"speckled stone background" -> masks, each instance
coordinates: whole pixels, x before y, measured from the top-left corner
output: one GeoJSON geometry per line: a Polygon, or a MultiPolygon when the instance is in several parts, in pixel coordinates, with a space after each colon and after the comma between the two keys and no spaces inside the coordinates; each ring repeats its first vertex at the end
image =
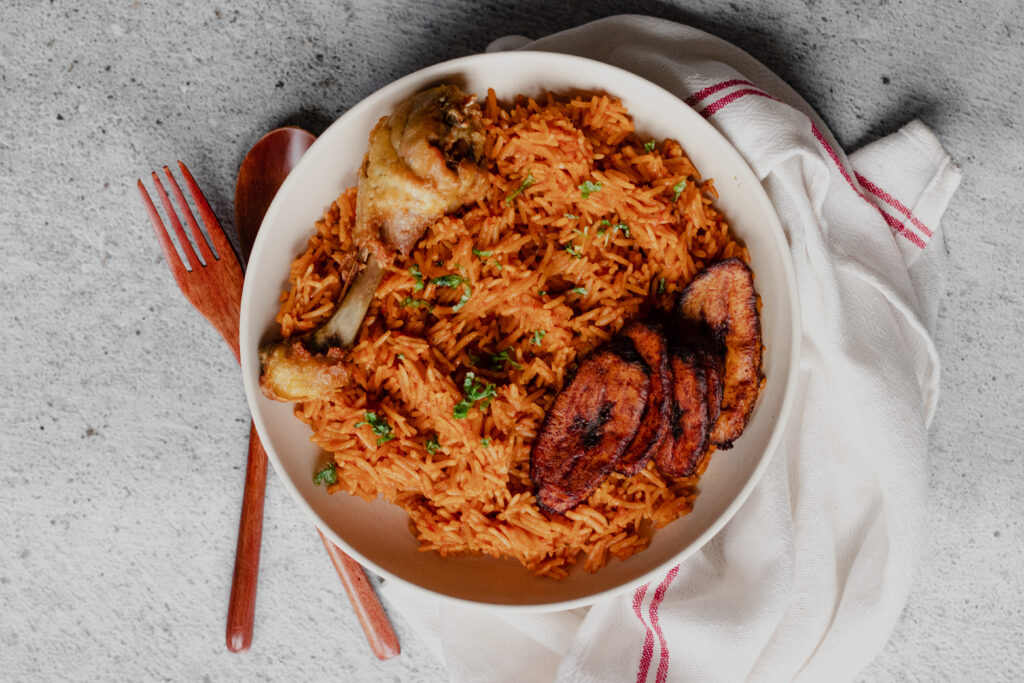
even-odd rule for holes
{"type": "Polygon", "coordinates": [[[268,486],[255,645],[241,657],[226,652],[223,636],[249,421],[237,365],[221,339],[185,302],[166,269],[134,187],[136,178],[178,158],[188,162],[230,232],[235,174],[247,148],[271,127],[294,122],[318,132],[355,102],[398,76],[445,59],[481,51],[492,39],[511,32],[536,37],[619,12],[648,13],[697,26],[739,45],[777,71],[817,109],[849,151],[918,117],[932,127],[964,170],[964,180],[944,220],[951,269],[936,333],[944,368],[939,409],[931,434],[927,552],[908,605],[886,649],[861,676],[864,681],[1024,680],[1024,531],[1021,520],[1024,289],[1022,285],[1024,7],[1016,0],[929,2],[809,0],[787,2],[686,0],[595,0],[573,3],[455,0],[158,2],[5,1],[0,8],[0,344],[0,680],[439,680],[444,669],[396,614],[403,655],[383,664],[372,656],[314,530],[272,474],[268,486]]]}

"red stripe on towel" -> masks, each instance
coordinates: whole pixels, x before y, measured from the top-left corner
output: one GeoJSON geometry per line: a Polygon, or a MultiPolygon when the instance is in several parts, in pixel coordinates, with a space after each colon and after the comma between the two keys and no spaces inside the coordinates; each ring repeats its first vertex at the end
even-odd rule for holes
{"type": "Polygon", "coordinates": [[[650,584],[648,583],[641,586],[635,591],[632,604],[634,612],[644,626],[646,630],[641,653],[640,665],[637,674],[636,683],[645,683],[653,657],[653,632],[651,628],[644,619],[641,609],[643,601],[650,584]]]}
{"type": "Polygon", "coordinates": [[[706,119],[729,104],[747,95],[757,95],[775,101],[779,101],[778,99],[756,88],[746,88],[732,92],[726,95],[712,103],[698,113],[706,119]]]}
{"type": "Polygon", "coordinates": [[[669,657],[668,643],[660,626],[658,618],[658,611],[668,588],[678,573],[681,566],[677,565],[670,570],[665,578],[656,590],[649,609],[650,621],[658,637],[660,646],[660,658],[656,676],[656,683],[665,683],[668,671],[669,657]]]}
{"type": "Polygon", "coordinates": [[[934,232],[918,220],[906,206],[886,191],[868,180],[862,175],[855,172],[855,176],[861,185],[873,194],[878,197],[901,213],[904,216],[915,226],[929,238],[933,236],[934,232]]]}
{"type": "MultiPolygon", "coordinates": [[[[923,250],[927,243],[898,219],[888,213],[864,194],[857,182],[852,178],[835,151],[815,124],[811,121],[812,133],[832,160],[842,176],[856,193],[879,212],[890,228],[916,246],[923,250]]],[[[705,119],[713,115],[728,105],[747,95],[755,95],[779,102],[781,101],[755,87],[748,87],[728,94],[710,104],[698,113],[705,119]]],[[[932,233],[919,222],[902,204],[890,202],[891,195],[877,187],[875,189],[867,188],[874,194],[899,210],[926,233],[930,237],[932,233]]],[[[722,82],[722,89],[736,85],[734,80],[722,82]]],[[[716,87],[711,86],[697,93],[698,94],[716,87]]]]}
{"type": "Polygon", "coordinates": [[[812,121],[811,125],[813,134],[826,151],[829,156],[837,167],[843,177],[855,192],[878,211],[889,226],[895,231],[916,246],[922,249],[926,246],[925,242],[916,234],[908,230],[902,222],[889,214],[867,197],[860,189],[857,184],[847,171],[836,152],[829,144],[822,133],[812,121]]]}
{"type": "Polygon", "coordinates": [[[754,84],[749,81],[741,79],[731,79],[703,88],[684,100],[686,104],[692,107],[708,96],[724,89],[740,85],[755,87],[754,84]]]}

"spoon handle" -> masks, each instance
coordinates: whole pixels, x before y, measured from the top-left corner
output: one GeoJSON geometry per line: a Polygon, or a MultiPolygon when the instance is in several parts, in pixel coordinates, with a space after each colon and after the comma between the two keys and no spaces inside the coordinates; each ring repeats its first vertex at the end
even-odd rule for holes
{"type": "Polygon", "coordinates": [[[374,654],[382,661],[400,655],[400,646],[396,635],[379,599],[370,583],[362,567],[327,538],[318,530],[322,541],[347,593],[374,654]]]}
{"type": "Polygon", "coordinates": [[[263,522],[263,515],[268,459],[255,428],[251,424],[246,474],[227,621],[226,642],[229,650],[238,653],[248,650],[252,641],[263,522]]]}

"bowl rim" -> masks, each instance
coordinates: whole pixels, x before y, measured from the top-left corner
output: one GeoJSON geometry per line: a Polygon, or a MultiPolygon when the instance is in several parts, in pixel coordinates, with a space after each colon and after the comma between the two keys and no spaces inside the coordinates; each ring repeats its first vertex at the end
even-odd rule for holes
{"type": "MultiPolygon", "coordinates": [[[[259,364],[256,353],[260,340],[248,323],[254,293],[246,278],[241,307],[240,342],[244,389],[255,426],[275,471],[291,497],[325,536],[365,567],[381,576],[421,595],[467,607],[522,613],[531,613],[578,608],[624,593],[650,581],[661,579],[670,568],[681,563],[698,551],[730,521],[760,481],[780,442],[793,405],[800,356],[801,334],[799,296],[790,249],[781,222],[764,188],[742,155],[716,127],[697,115],[706,128],[701,132],[715,137],[723,152],[734,156],[733,162],[751,188],[751,198],[757,201],[770,224],[767,228],[781,256],[782,278],[789,301],[778,302],[789,308],[791,342],[788,355],[786,376],[776,379],[785,383],[774,426],[757,463],[745,484],[714,521],[691,542],[665,561],[636,577],[587,595],[553,602],[521,604],[497,603],[451,595],[419,585],[380,566],[352,547],[328,525],[305,499],[285,469],[269,438],[269,431],[259,407],[260,388],[246,369],[259,364]]],[[[360,116],[364,110],[376,108],[377,103],[427,80],[437,78],[471,64],[476,68],[482,63],[516,61],[532,64],[539,60],[557,60],[571,66],[602,71],[617,78],[642,82],[643,87],[669,97],[692,111],[691,107],[669,90],[635,73],[608,63],[571,54],[532,50],[517,50],[506,52],[480,53],[436,63],[402,76],[363,98],[337,118],[317,139],[282,184],[265,215],[263,225],[273,222],[291,188],[302,175],[299,171],[311,160],[311,152],[329,132],[360,116]]],[[[256,238],[250,260],[256,261],[269,242],[268,232],[261,229],[256,238]]]]}

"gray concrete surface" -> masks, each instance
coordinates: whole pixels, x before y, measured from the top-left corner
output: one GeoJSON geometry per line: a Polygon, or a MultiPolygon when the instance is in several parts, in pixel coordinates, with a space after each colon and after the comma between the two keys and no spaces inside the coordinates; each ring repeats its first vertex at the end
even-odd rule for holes
{"type": "Polygon", "coordinates": [[[618,12],[648,13],[695,25],[736,43],[773,68],[815,106],[849,151],[918,117],[932,127],[964,170],[964,181],[945,218],[950,273],[936,333],[944,368],[939,412],[931,432],[928,538],[918,583],[887,647],[861,676],[864,681],[982,681],[1024,679],[1024,537],[1018,497],[1024,477],[1022,319],[1024,130],[1021,120],[1024,61],[1024,7],[1016,0],[948,3],[816,0],[798,2],[607,0],[569,3],[450,0],[176,2],[7,1],[0,8],[0,382],[0,676],[5,680],[438,680],[444,670],[397,616],[403,655],[384,664],[372,658],[314,532],[273,475],[269,483],[256,634],[252,651],[239,657],[225,652],[223,629],[242,480],[248,418],[236,363],[219,337],[187,304],[170,278],[136,195],[135,178],[179,157],[187,161],[229,227],[234,177],[243,154],[262,132],[286,122],[318,131],[364,96],[400,75],[438,61],[483,50],[489,41],[508,32],[536,37],[618,12]]]}

